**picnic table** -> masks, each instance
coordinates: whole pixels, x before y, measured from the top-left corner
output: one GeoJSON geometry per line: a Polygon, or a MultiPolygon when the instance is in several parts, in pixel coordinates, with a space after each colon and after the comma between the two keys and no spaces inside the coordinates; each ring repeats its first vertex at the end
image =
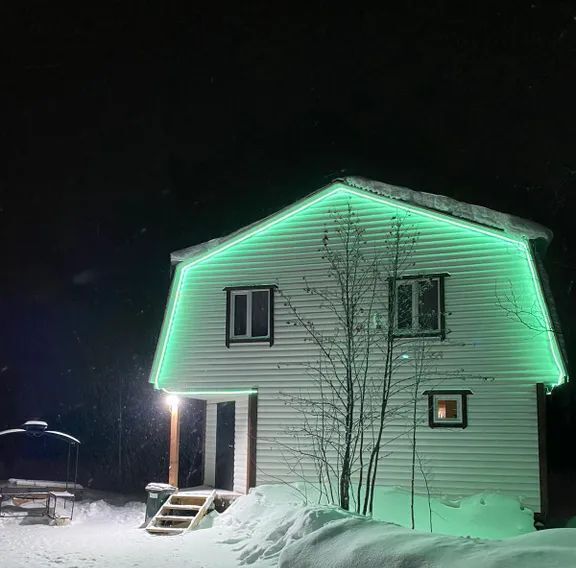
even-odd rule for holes
{"type": "Polygon", "coordinates": [[[71,519],[73,514],[75,495],[67,490],[56,490],[52,488],[35,486],[29,487],[7,485],[0,487],[0,517],[13,517],[46,516],[52,519],[71,519]]]}

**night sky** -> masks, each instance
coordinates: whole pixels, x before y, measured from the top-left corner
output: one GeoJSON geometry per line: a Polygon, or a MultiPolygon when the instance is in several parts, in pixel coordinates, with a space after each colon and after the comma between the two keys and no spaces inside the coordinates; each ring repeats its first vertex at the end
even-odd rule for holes
{"type": "Polygon", "coordinates": [[[2,257],[0,284],[0,427],[14,426],[31,417],[42,417],[90,440],[85,476],[92,476],[91,464],[114,438],[119,418],[110,408],[124,408],[122,428],[135,429],[143,453],[154,429],[164,432],[166,413],[146,383],[170,282],[169,252],[227,233],[271,213],[342,175],[360,175],[487,206],[533,219],[550,227],[556,236],[546,261],[569,346],[576,327],[576,234],[574,230],[576,179],[576,4],[572,2],[381,2],[369,8],[356,1],[337,11],[333,2],[308,3],[304,10],[290,3],[242,2],[232,8],[221,2],[184,8],[164,2],[106,3],[4,2],[0,8],[0,238],[2,257]],[[148,431],[133,423],[146,420],[148,431]]]}

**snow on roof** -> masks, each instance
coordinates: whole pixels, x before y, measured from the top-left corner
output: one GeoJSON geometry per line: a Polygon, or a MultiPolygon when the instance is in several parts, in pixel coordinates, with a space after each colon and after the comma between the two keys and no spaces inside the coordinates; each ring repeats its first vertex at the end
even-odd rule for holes
{"type": "Polygon", "coordinates": [[[509,214],[493,210],[483,206],[466,203],[441,195],[417,191],[361,177],[346,177],[342,181],[348,185],[386,197],[410,203],[417,206],[441,212],[456,217],[501,230],[507,233],[524,237],[530,240],[543,239],[548,243],[552,240],[553,234],[551,230],[538,223],[509,214]]]}
{"type": "MultiPolygon", "coordinates": [[[[423,192],[357,176],[351,176],[334,180],[330,185],[339,183],[391,199],[405,202],[425,209],[437,211],[448,215],[500,230],[506,233],[532,240],[543,240],[547,245],[551,242],[553,235],[551,230],[538,223],[509,214],[493,210],[483,206],[466,203],[442,195],[423,192]]],[[[210,250],[225,242],[232,237],[262,222],[260,220],[226,236],[210,240],[187,248],[172,252],[171,257],[172,263],[176,263],[210,250]]]]}

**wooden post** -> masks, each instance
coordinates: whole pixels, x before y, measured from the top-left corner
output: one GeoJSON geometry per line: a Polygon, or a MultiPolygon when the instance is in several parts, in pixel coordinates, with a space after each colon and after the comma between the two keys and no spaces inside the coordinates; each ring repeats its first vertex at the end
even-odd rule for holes
{"type": "Polygon", "coordinates": [[[178,402],[174,401],[170,406],[171,416],[170,439],[169,464],[169,478],[168,483],[178,488],[179,464],[180,427],[179,416],[179,411],[178,402]]]}

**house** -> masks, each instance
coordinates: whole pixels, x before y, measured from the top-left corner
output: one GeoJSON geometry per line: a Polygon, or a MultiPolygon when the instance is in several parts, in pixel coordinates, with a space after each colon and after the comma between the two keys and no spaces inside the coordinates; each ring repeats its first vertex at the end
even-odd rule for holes
{"type": "MultiPolygon", "coordinates": [[[[402,315],[404,330],[413,331],[440,352],[435,375],[444,373],[444,380],[428,383],[417,403],[419,415],[428,417],[417,424],[419,453],[425,466],[428,488],[432,493],[459,497],[486,490],[519,496],[538,513],[546,512],[545,395],[568,377],[553,306],[540,260],[552,233],[538,224],[482,207],[361,178],[347,178],[336,181],[273,215],[229,235],[171,254],[175,271],[150,379],[158,391],[205,401],[204,483],[243,494],[254,485],[313,477],[311,466],[303,460],[296,472],[285,451],[293,440],[292,426],[300,417],[282,396],[311,389],[311,378],[304,368],[312,355],[302,329],[287,324],[291,314],[283,298],[292,297],[303,306],[303,278],[323,268],[318,251],[331,213],[351,207],[371,232],[371,246],[378,248],[383,235],[401,214],[418,230],[412,266],[397,285],[405,287],[396,294],[412,294],[424,279],[432,284],[433,293],[428,295],[429,312],[437,315],[419,331],[418,302],[402,315]],[[508,289],[516,300],[514,310],[503,304],[508,289]],[[526,312],[539,324],[533,325],[522,318],[526,312]]],[[[379,485],[408,486],[410,478],[410,445],[404,424],[395,424],[386,434],[390,439],[377,480],[379,485]]],[[[425,492],[424,479],[416,481],[418,491],[425,492]]],[[[306,305],[318,314],[322,307],[306,305]]]]}

